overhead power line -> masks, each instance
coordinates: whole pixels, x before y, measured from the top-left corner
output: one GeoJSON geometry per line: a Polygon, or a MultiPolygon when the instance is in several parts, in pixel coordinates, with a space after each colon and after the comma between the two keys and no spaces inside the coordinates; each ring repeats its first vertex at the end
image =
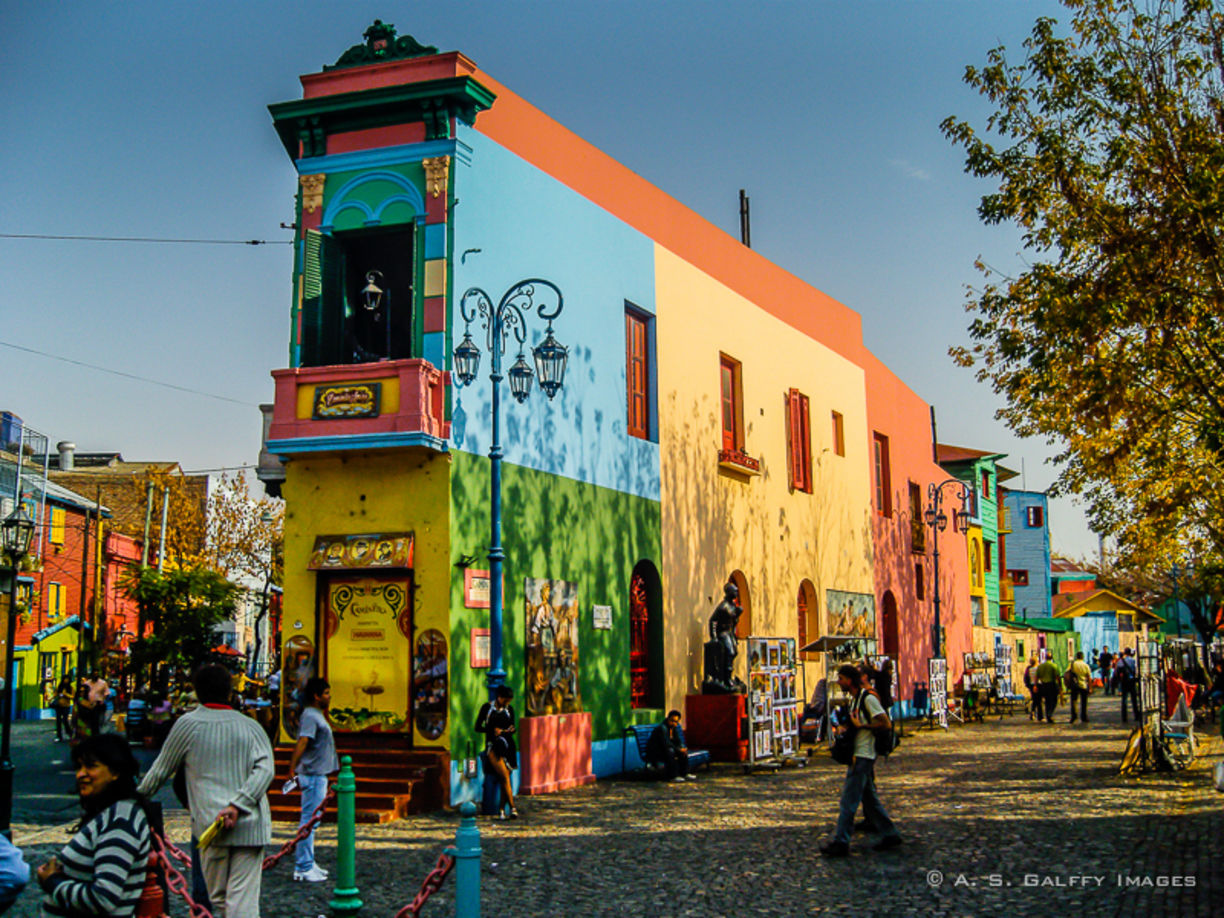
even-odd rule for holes
{"type": "Polygon", "coordinates": [[[292,245],[292,240],[239,240],[138,237],[123,237],[80,235],[30,234],[0,233],[0,238],[100,242],[153,243],[211,245],[247,245],[252,246],[281,244],[292,245]]]}
{"type": "Polygon", "coordinates": [[[200,390],[108,368],[0,340],[0,346],[112,375],[183,392],[248,407],[259,408],[258,404],[240,400],[200,390]]]}

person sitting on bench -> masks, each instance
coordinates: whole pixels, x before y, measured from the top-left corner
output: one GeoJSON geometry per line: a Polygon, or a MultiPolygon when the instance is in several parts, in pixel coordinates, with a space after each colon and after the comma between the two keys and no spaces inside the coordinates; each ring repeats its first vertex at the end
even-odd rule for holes
{"type": "Polygon", "coordinates": [[[668,714],[664,722],[656,727],[648,741],[646,751],[646,758],[649,765],[662,765],[668,778],[673,781],[695,780],[696,776],[690,773],[688,757],[684,734],[680,726],[681,715],[678,710],[672,710],[668,714]]]}

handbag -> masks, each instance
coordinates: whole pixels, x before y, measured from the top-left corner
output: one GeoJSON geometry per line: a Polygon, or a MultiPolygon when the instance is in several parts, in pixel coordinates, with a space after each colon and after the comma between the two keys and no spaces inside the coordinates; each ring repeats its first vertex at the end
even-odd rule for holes
{"type": "Polygon", "coordinates": [[[833,759],[838,764],[848,765],[852,763],[855,755],[855,737],[856,729],[850,729],[837,736],[830,751],[833,759]]]}

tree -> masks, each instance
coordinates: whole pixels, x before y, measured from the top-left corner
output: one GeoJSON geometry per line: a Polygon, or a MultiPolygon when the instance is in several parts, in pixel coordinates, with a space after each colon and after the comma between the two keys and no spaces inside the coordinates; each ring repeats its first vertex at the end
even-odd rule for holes
{"type": "Polygon", "coordinates": [[[202,567],[173,568],[160,572],[151,567],[142,569],[132,565],[126,585],[127,593],[137,602],[142,626],[140,636],[131,644],[131,667],[138,672],[148,666],[163,663],[173,667],[191,669],[207,660],[210,652],[217,642],[216,626],[234,617],[240,588],[215,571],[202,567]]]}
{"type": "Polygon", "coordinates": [[[250,660],[252,673],[260,655],[262,639],[261,628],[267,614],[271,587],[283,582],[283,542],[284,502],[266,497],[252,499],[244,472],[239,471],[235,476],[221,476],[209,496],[203,562],[227,578],[259,583],[261,592],[260,603],[254,624],[255,646],[250,660]]]}
{"type": "Polygon", "coordinates": [[[994,106],[983,137],[966,122],[949,117],[941,126],[946,136],[966,150],[966,172],[998,183],[998,190],[983,196],[978,213],[986,224],[1014,223],[1020,230],[1030,265],[1015,277],[978,263],[986,284],[969,293],[971,347],[951,349],[958,363],[974,367],[1007,401],[999,413],[1022,436],[1041,436],[1059,448],[1057,492],[1085,493],[1095,530],[1112,533],[1124,551],[1156,550],[1160,568],[1194,553],[1224,557],[1224,18],[1210,0],[1063,0],[1071,15],[1069,34],[1060,34],[1055,19],[1039,18],[1024,46],[1024,61],[1013,65],[1002,46],[989,52],[986,68],[968,67],[964,79],[994,106]]]}

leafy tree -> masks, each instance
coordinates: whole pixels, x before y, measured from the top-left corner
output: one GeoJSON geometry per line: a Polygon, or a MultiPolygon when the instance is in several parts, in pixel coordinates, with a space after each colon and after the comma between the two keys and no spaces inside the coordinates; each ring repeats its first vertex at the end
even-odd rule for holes
{"type": "Polygon", "coordinates": [[[264,496],[257,500],[252,498],[245,474],[240,470],[236,475],[220,477],[209,495],[203,562],[226,577],[259,584],[261,594],[254,624],[255,644],[251,662],[253,668],[260,655],[262,623],[267,614],[270,588],[283,582],[283,542],[284,502],[264,496]]]}
{"type": "Polygon", "coordinates": [[[971,347],[951,349],[960,364],[974,367],[1007,401],[998,414],[1023,436],[1041,436],[1059,448],[1057,491],[1085,493],[1094,529],[1114,534],[1124,552],[1157,551],[1157,566],[1202,553],[1224,558],[1224,18],[1211,0],[1062,0],[1071,14],[1068,31],[1049,18],[1038,19],[1015,64],[1002,46],[990,51],[985,68],[968,67],[964,79],[994,106],[982,133],[955,117],[943,121],[943,133],[966,151],[966,172],[998,183],[981,201],[978,214],[986,224],[1012,223],[1020,229],[1029,265],[1011,277],[978,262],[986,283],[969,293],[971,347]]]}
{"type": "Polygon", "coordinates": [[[206,661],[211,650],[217,643],[216,626],[234,617],[240,589],[219,573],[204,567],[171,568],[159,573],[154,567],[142,569],[133,564],[125,585],[127,592],[138,604],[141,636],[131,644],[131,666],[138,672],[151,665],[160,664],[190,669],[206,661]],[[145,634],[146,626],[151,626],[150,633],[145,634]]]}
{"type": "Polygon", "coordinates": [[[145,514],[147,509],[150,523],[148,553],[149,563],[156,566],[158,551],[163,543],[162,522],[162,507],[165,500],[166,523],[164,537],[165,555],[168,562],[180,566],[191,565],[199,561],[204,546],[207,499],[205,476],[185,476],[176,464],[163,467],[152,466],[132,476],[128,488],[127,505],[140,508],[138,517],[131,514],[116,520],[115,527],[138,539],[143,538],[145,514]],[[150,484],[153,489],[150,503],[148,489],[150,484]]]}

